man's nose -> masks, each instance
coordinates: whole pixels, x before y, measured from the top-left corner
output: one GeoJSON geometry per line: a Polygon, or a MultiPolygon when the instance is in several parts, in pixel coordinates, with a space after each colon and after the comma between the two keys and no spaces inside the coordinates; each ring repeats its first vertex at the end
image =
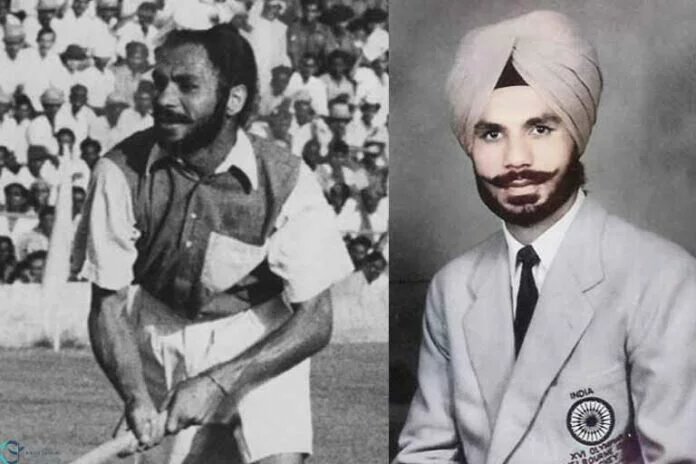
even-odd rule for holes
{"type": "Polygon", "coordinates": [[[510,137],[506,146],[504,162],[505,168],[511,169],[529,167],[532,165],[533,159],[533,152],[529,143],[524,137],[510,137]]]}
{"type": "Polygon", "coordinates": [[[171,82],[169,82],[161,89],[157,95],[157,103],[162,107],[168,108],[177,107],[178,97],[175,84],[171,82]]]}

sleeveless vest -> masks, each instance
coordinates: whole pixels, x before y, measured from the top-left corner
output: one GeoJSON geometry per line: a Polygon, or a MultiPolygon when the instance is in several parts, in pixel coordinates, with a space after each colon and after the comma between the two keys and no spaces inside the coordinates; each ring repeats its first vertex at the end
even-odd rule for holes
{"type": "Polygon", "coordinates": [[[252,189],[248,178],[234,166],[226,172],[200,178],[188,171],[172,157],[164,156],[148,166],[148,159],[154,153],[155,141],[153,128],[137,133],[122,142],[105,156],[117,164],[129,183],[137,228],[141,234],[136,243],[138,255],[134,267],[134,282],[165,303],[175,312],[191,320],[228,316],[273,300],[281,300],[283,281],[270,271],[266,257],[266,245],[282,207],[297,183],[301,161],[276,145],[249,134],[257,164],[258,188],[252,189]]]}

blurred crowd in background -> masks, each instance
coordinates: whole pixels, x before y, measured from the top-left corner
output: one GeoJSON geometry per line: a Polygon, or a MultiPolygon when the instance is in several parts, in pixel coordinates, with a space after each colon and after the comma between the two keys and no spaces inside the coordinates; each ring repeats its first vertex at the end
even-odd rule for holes
{"type": "Polygon", "coordinates": [[[388,0],[100,0],[0,0],[0,189],[0,283],[41,283],[56,214],[55,206],[60,175],[67,171],[72,178],[73,228],[78,223],[91,172],[98,159],[127,136],[153,125],[152,110],[156,92],[151,76],[156,46],[168,31],[177,28],[200,29],[231,21],[252,46],[257,60],[260,89],[256,112],[246,130],[287,148],[291,156],[300,156],[315,173],[336,216],[357,271],[345,285],[358,293],[380,281],[380,298],[386,306],[386,274],[388,250],[388,54],[388,0]]]}

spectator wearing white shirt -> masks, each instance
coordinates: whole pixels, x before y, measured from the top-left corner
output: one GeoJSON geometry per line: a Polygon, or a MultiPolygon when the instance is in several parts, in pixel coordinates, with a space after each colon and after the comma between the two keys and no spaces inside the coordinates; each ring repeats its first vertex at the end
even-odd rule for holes
{"type": "Polygon", "coordinates": [[[377,233],[386,233],[388,230],[388,218],[389,214],[388,199],[380,190],[379,186],[373,185],[360,190],[360,196],[362,207],[362,225],[361,229],[371,231],[377,233]]]}
{"type": "Polygon", "coordinates": [[[258,109],[258,114],[263,117],[270,115],[270,114],[288,98],[286,91],[289,83],[290,78],[293,72],[292,68],[282,65],[273,68],[270,86],[271,90],[268,94],[260,96],[260,99],[258,109]]]}
{"type": "Polygon", "coordinates": [[[18,135],[14,151],[14,155],[20,164],[25,164],[27,160],[26,156],[28,144],[27,141],[27,134],[29,126],[35,115],[34,107],[28,97],[22,94],[23,95],[17,95],[15,99],[14,116],[17,126],[18,135]]]}
{"type": "Polygon", "coordinates": [[[28,96],[34,107],[40,107],[40,97],[44,91],[50,87],[58,88],[64,91],[68,90],[71,79],[59,56],[55,51],[56,32],[51,29],[42,29],[38,32],[37,41],[38,46],[25,50],[26,58],[26,62],[23,83],[23,93],[28,96]]]}
{"type": "Polygon", "coordinates": [[[361,66],[353,73],[353,78],[356,83],[356,101],[361,101],[368,95],[375,95],[379,99],[380,105],[380,109],[378,113],[375,117],[375,124],[385,125],[388,119],[389,107],[389,86],[388,63],[388,52],[370,63],[370,66],[361,66]]]}
{"type": "Polygon", "coordinates": [[[55,135],[60,127],[66,127],[65,121],[62,120],[62,115],[59,116],[59,112],[65,101],[64,94],[62,90],[51,87],[44,92],[41,97],[41,103],[44,109],[44,114],[38,116],[32,120],[27,130],[27,145],[31,146],[33,145],[45,147],[50,154],[57,154],[59,150],[58,144],[55,135]]]}
{"type": "Polygon", "coordinates": [[[56,20],[58,11],[61,6],[60,0],[39,0],[36,9],[36,15],[27,16],[23,22],[24,29],[27,39],[27,45],[33,47],[38,46],[38,35],[40,30],[45,29],[52,29],[56,34],[56,38],[55,42],[58,43],[57,37],[58,33],[55,28],[60,28],[60,21],[56,20]]]}
{"type": "Polygon", "coordinates": [[[119,0],[96,0],[96,16],[106,28],[109,33],[115,35],[116,28],[119,22],[120,10],[119,0]]]}
{"type": "Polygon", "coordinates": [[[325,84],[327,99],[330,101],[342,95],[348,95],[348,102],[353,102],[355,97],[355,87],[353,82],[346,76],[349,64],[353,59],[347,52],[338,49],[331,52],[327,58],[327,70],[329,71],[318,78],[325,84]]]}
{"type": "Polygon", "coordinates": [[[382,125],[375,124],[374,120],[381,107],[380,99],[374,95],[368,95],[361,103],[358,112],[346,129],[346,140],[350,147],[362,148],[367,139],[382,138],[386,137],[386,128],[382,125]]]}
{"type": "Polygon", "coordinates": [[[0,235],[6,236],[10,237],[15,244],[19,242],[20,237],[31,230],[37,225],[38,221],[35,215],[30,215],[29,194],[28,189],[19,183],[10,183],[4,187],[5,201],[5,207],[4,214],[0,215],[0,235]]]}
{"type": "Polygon", "coordinates": [[[253,49],[257,64],[259,88],[259,95],[270,93],[271,70],[275,67],[281,65],[291,66],[291,62],[287,54],[287,26],[278,18],[287,6],[285,0],[256,0],[249,14],[249,23],[252,29],[248,35],[249,42],[253,49]]]}
{"type": "MultiPolygon", "coordinates": [[[[0,190],[4,189],[4,187],[13,183],[18,183],[24,185],[28,183],[31,179],[26,177],[26,174],[22,172],[21,167],[16,161],[11,151],[6,147],[0,144],[0,190]]],[[[0,195],[0,205],[5,206],[5,199],[4,195],[0,195]]]]}
{"type": "Polygon", "coordinates": [[[141,81],[144,80],[152,81],[151,72],[148,71],[148,50],[145,44],[138,42],[131,42],[126,45],[126,58],[124,63],[114,67],[113,72],[115,79],[115,84],[114,91],[126,98],[130,105],[134,104],[134,95],[141,81]]]}
{"type": "Polygon", "coordinates": [[[343,234],[354,234],[360,231],[362,220],[358,204],[355,199],[351,197],[351,191],[349,186],[341,182],[337,182],[332,185],[327,194],[327,199],[332,206],[336,214],[339,231],[343,234]]]}
{"type": "Polygon", "coordinates": [[[119,124],[119,120],[124,110],[128,107],[128,103],[124,97],[114,92],[107,97],[103,116],[98,117],[95,126],[93,137],[100,143],[104,153],[108,152],[119,142],[125,138],[122,132],[122,128],[119,124]]]}
{"type": "MultiPolygon", "coordinates": [[[[28,150],[28,160],[26,168],[30,176],[28,187],[29,189],[36,181],[45,181],[52,189],[56,187],[58,182],[57,157],[50,155],[44,146],[38,145],[31,145],[28,150]]],[[[52,190],[49,198],[55,201],[55,191],[52,190]]]]}
{"type": "Polygon", "coordinates": [[[97,78],[96,85],[90,88],[88,85],[89,104],[94,109],[96,114],[103,114],[104,109],[108,95],[112,93],[115,89],[115,77],[112,71],[108,66],[115,54],[115,42],[106,40],[100,40],[93,49],[92,55],[94,63],[93,71],[97,78]]]}
{"type": "Polygon", "coordinates": [[[328,114],[328,103],[326,86],[322,80],[315,76],[318,68],[317,58],[313,55],[308,53],[302,57],[298,71],[294,72],[290,79],[286,92],[291,97],[301,91],[305,91],[310,95],[312,106],[316,114],[324,116],[328,114]]]}
{"type": "Polygon", "coordinates": [[[136,132],[144,130],[153,126],[154,120],[152,115],[154,88],[153,84],[147,81],[141,83],[135,94],[135,103],[133,108],[126,108],[120,116],[119,123],[121,133],[126,137],[136,132]]]}
{"type": "Polygon", "coordinates": [[[60,35],[60,40],[59,47],[68,46],[72,44],[78,45],[85,50],[89,49],[100,30],[100,26],[96,18],[87,14],[87,10],[90,0],[73,0],[72,8],[68,9],[59,21],[60,35]]]}
{"type": "Polygon", "coordinates": [[[315,128],[314,123],[316,115],[311,105],[311,96],[306,92],[300,92],[293,97],[293,101],[294,116],[289,131],[291,138],[291,152],[295,155],[301,157],[305,146],[314,136],[315,128]]]}
{"type": "Polygon", "coordinates": [[[158,36],[158,29],[153,25],[157,10],[156,4],[148,1],[145,1],[139,5],[137,9],[136,18],[125,23],[116,33],[118,39],[117,50],[118,57],[126,58],[126,45],[131,42],[139,42],[145,44],[148,50],[149,57],[154,57],[155,40],[158,36]]]}
{"type": "Polygon", "coordinates": [[[32,253],[39,251],[48,251],[51,234],[55,220],[55,208],[52,206],[44,206],[39,211],[39,216],[38,225],[31,230],[22,235],[19,239],[16,245],[16,251],[19,262],[23,260],[32,253]]]}
{"type": "Polygon", "coordinates": [[[76,84],[70,89],[69,105],[62,105],[56,117],[60,124],[59,129],[66,128],[71,130],[74,135],[74,142],[79,144],[93,132],[96,121],[96,116],[93,110],[87,105],[88,97],[88,90],[83,84],[76,84]]]}
{"type": "Polygon", "coordinates": [[[12,104],[12,100],[11,96],[7,94],[0,89],[0,145],[13,152],[16,150],[21,133],[17,125],[16,121],[12,118],[8,114],[12,104]]]}
{"type": "Polygon", "coordinates": [[[12,95],[16,92],[17,88],[22,84],[25,73],[26,64],[23,58],[25,52],[24,48],[25,44],[25,35],[21,24],[9,23],[5,25],[3,38],[4,46],[4,50],[0,55],[0,87],[6,93],[12,95]]]}
{"type": "Polygon", "coordinates": [[[385,28],[388,17],[387,11],[377,8],[368,8],[363,15],[363,19],[368,35],[362,50],[362,56],[370,63],[381,56],[389,50],[389,35],[385,28]]]}
{"type": "Polygon", "coordinates": [[[102,150],[101,144],[95,139],[88,138],[83,141],[80,145],[80,157],[82,161],[90,172],[94,167],[101,156],[102,150]]]}

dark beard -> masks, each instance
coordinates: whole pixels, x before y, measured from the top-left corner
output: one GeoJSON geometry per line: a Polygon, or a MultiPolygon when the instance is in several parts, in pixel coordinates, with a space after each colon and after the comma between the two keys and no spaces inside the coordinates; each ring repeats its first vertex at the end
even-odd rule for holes
{"type": "MultiPolygon", "coordinates": [[[[521,212],[512,212],[504,208],[487,188],[487,184],[500,184],[512,179],[502,176],[491,181],[484,180],[481,176],[476,175],[476,183],[479,194],[485,205],[495,214],[507,223],[523,227],[528,227],[538,223],[549,217],[568,201],[577,190],[585,184],[585,176],[584,167],[578,157],[574,157],[566,172],[561,179],[556,189],[550,195],[547,201],[543,204],[526,208],[521,212]]],[[[543,173],[530,173],[529,178],[544,178],[548,176],[543,173]]],[[[522,196],[519,203],[532,202],[531,196],[522,196]]]]}
{"type": "Polygon", "coordinates": [[[215,139],[220,132],[225,121],[227,97],[219,96],[217,102],[214,112],[211,116],[204,120],[194,127],[190,133],[180,140],[175,142],[167,142],[159,131],[155,123],[155,133],[158,141],[161,146],[168,150],[171,155],[182,158],[207,146],[215,139]]]}

